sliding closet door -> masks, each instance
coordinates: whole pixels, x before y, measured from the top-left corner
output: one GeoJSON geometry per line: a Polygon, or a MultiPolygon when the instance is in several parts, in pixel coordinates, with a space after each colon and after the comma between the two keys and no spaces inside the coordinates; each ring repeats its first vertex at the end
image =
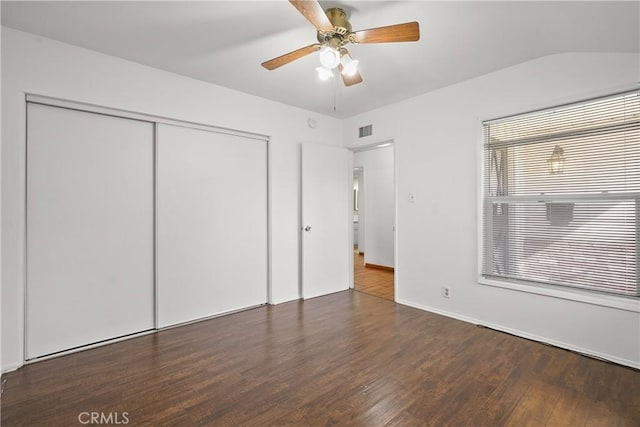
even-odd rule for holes
{"type": "Polygon", "coordinates": [[[27,119],[27,238],[26,341],[27,359],[33,358],[154,328],[153,191],[153,127],[151,123],[28,103],[27,119]]]}
{"type": "Polygon", "coordinates": [[[159,328],[264,303],[267,299],[267,174],[266,141],[172,125],[159,125],[157,136],[157,202],[158,318],[159,328]]]}

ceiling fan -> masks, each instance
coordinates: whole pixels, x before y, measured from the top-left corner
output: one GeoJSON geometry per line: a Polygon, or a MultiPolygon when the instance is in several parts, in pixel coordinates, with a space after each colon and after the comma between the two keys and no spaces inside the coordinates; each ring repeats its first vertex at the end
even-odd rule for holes
{"type": "Polygon", "coordinates": [[[320,50],[320,58],[321,66],[316,69],[320,78],[325,80],[333,76],[333,70],[338,68],[345,86],[351,86],[362,82],[363,80],[357,68],[358,60],[353,59],[346,48],[346,44],[401,42],[418,41],[420,36],[418,22],[412,22],[352,32],[352,27],[344,10],[340,8],[330,8],[325,12],[316,0],[288,0],[317,30],[317,36],[318,42],[301,48],[272,59],[261,64],[265,69],[272,70],[320,50]]]}

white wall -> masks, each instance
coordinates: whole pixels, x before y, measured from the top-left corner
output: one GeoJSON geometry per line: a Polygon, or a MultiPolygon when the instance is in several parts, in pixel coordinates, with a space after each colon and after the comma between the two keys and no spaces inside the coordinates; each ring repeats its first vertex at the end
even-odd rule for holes
{"type": "Polygon", "coordinates": [[[452,316],[603,357],[631,366],[640,367],[640,314],[634,311],[478,284],[477,263],[478,204],[481,137],[481,121],[614,92],[635,87],[640,74],[638,54],[602,54],[576,53],[544,57],[448,87],[348,119],[344,125],[344,140],[347,147],[357,146],[357,127],[372,123],[375,134],[364,143],[394,139],[396,144],[396,173],[398,197],[397,240],[397,301],[452,316]],[[443,285],[451,287],[451,299],[440,296],[443,285]],[[409,192],[416,192],[416,203],[408,203],[409,192]]]}
{"type": "MultiPolygon", "coordinates": [[[[2,262],[0,261],[0,379],[1,381],[3,369],[1,368],[5,365],[2,364],[2,301],[1,293],[2,283],[2,262]]],[[[1,154],[2,150],[0,149],[0,189],[2,182],[2,167],[1,154]]],[[[0,196],[0,225],[2,222],[2,201],[0,196]]],[[[2,128],[2,108],[0,104],[0,133],[2,128]]],[[[0,83],[2,76],[2,59],[0,54],[0,83]]],[[[0,30],[0,46],[2,46],[2,33],[0,30]]],[[[2,97],[2,84],[0,84],[0,100],[2,97]]],[[[0,260],[2,259],[2,248],[0,243],[0,260]]],[[[0,242],[2,238],[2,227],[0,227],[0,242]]],[[[1,20],[1,8],[0,6],[0,22],[1,20]]]]}
{"type": "Polygon", "coordinates": [[[364,197],[363,199],[365,185],[364,180],[363,169],[354,170],[356,175],[358,176],[359,186],[357,197],[358,209],[358,237],[357,235],[358,243],[358,253],[365,253],[365,232],[366,216],[364,202],[364,197]]]}
{"type": "Polygon", "coordinates": [[[394,267],[394,215],[395,211],[394,190],[394,170],[393,145],[387,147],[358,152],[354,154],[354,167],[363,167],[364,184],[362,194],[366,219],[364,223],[364,240],[366,244],[364,256],[365,263],[391,267],[394,267]]]}
{"type": "Polygon", "coordinates": [[[171,118],[242,130],[270,136],[270,190],[272,222],[272,301],[276,303],[298,298],[298,146],[301,141],[341,145],[342,121],[332,118],[170,73],[12,29],[2,28],[2,123],[2,200],[2,370],[13,369],[22,363],[23,322],[25,166],[25,92],[55,97],[171,118]],[[310,129],[306,123],[310,116],[318,122],[317,129],[310,129]]]}

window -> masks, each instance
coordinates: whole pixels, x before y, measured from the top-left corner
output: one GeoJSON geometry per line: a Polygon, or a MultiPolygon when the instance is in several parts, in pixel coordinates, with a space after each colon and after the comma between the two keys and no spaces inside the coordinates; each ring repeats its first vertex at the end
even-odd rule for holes
{"type": "Polygon", "coordinates": [[[608,97],[485,122],[484,127],[483,235],[482,276],[500,281],[568,287],[634,297],[640,296],[640,256],[638,249],[640,230],[640,92],[634,91],[608,97]]]}

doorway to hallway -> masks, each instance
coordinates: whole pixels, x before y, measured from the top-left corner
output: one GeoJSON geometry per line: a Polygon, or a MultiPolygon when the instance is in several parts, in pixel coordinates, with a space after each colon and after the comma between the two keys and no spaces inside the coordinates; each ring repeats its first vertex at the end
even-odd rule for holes
{"type": "Polygon", "coordinates": [[[395,296],[395,281],[394,273],[396,261],[395,256],[395,166],[393,141],[353,149],[353,224],[354,290],[366,293],[393,301],[395,296]]]}
{"type": "Polygon", "coordinates": [[[357,248],[353,251],[354,261],[354,290],[394,301],[394,274],[393,270],[384,269],[368,266],[366,267],[364,261],[364,254],[360,254],[357,248]]]}

